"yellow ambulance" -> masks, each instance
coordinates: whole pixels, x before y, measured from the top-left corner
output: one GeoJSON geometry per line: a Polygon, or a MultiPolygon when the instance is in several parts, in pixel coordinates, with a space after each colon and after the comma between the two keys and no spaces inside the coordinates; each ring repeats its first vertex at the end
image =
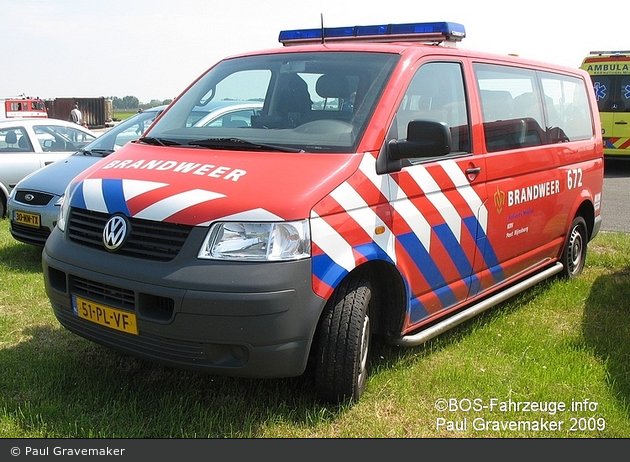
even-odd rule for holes
{"type": "Polygon", "coordinates": [[[604,145],[604,156],[609,157],[630,157],[630,51],[591,51],[588,57],[584,59],[581,68],[585,70],[590,74],[600,114],[604,145]]]}

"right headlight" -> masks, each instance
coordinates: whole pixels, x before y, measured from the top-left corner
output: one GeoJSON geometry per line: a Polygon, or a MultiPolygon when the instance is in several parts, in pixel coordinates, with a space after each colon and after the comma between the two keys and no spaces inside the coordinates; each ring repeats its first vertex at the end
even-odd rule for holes
{"type": "Polygon", "coordinates": [[[198,255],[198,258],[223,260],[272,261],[295,260],[310,257],[311,253],[310,231],[308,221],[302,220],[301,221],[274,223],[262,222],[258,223],[246,222],[221,222],[215,223],[211,226],[198,255]]]}

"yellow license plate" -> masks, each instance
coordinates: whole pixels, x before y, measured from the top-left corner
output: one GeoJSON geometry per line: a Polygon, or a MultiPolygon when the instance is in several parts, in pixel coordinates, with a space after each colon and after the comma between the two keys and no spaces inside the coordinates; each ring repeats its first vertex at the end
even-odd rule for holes
{"type": "Polygon", "coordinates": [[[117,309],[75,296],[73,296],[73,307],[76,314],[82,318],[107,327],[128,333],[138,335],[137,323],[135,314],[127,311],[117,309]]]}
{"type": "Polygon", "coordinates": [[[40,216],[36,214],[26,213],[24,212],[14,211],[14,221],[17,223],[29,226],[36,227],[40,227],[40,216]]]}

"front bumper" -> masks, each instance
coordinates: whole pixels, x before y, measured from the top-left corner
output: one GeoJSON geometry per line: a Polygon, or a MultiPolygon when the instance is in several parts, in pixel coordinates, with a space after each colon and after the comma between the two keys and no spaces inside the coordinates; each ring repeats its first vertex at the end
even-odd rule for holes
{"type": "MultiPolygon", "coordinates": [[[[59,211],[59,206],[54,205],[60,196],[32,192],[36,195],[36,199],[41,196],[43,201],[48,201],[40,205],[25,205],[11,198],[7,202],[7,217],[10,221],[10,232],[13,238],[24,243],[43,247],[53,228],[55,227],[59,211]],[[40,222],[39,226],[34,226],[17,223],[14,218],[16,211],[28,214],[38,215],[40,222]]],[[[25,191],[27,193],[32,191],[25,191]]]]}
{"type": "Polygon", "coordinates": [[[207,261],[195,258],[198,246],[205,235],[206,228],[194,229],[178,256],[169,262],[152,262],[88,248],[70,241],[56,227],[43,250],[43,270],[46,290],[57,318],[66,328],[90,340],[123,352],[170,366],[233,376],[266,378],[296,376],[304,373],[314,332],[325,302],[312,291],[310,260],[266,263],[207,261]],[[138,335],[118,331],[78,317],[72,307],[72,294],[121,310],[134,313],[137,319],[138,335]]]}

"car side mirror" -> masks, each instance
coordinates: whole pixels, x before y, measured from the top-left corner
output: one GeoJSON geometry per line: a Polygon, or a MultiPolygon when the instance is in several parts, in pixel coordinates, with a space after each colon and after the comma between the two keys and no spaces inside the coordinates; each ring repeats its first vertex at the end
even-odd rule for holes
{"type": "Polygon", "coordinates": [[[446,123],[426,120],[413,120],[408,123],[407,138],[404,140],[390,140],[388,143],[388,152],[390,160],[400,160],[408,158],[420,158],[442,156],[450,153],[452,140],[450,129],[446,123]]]}

